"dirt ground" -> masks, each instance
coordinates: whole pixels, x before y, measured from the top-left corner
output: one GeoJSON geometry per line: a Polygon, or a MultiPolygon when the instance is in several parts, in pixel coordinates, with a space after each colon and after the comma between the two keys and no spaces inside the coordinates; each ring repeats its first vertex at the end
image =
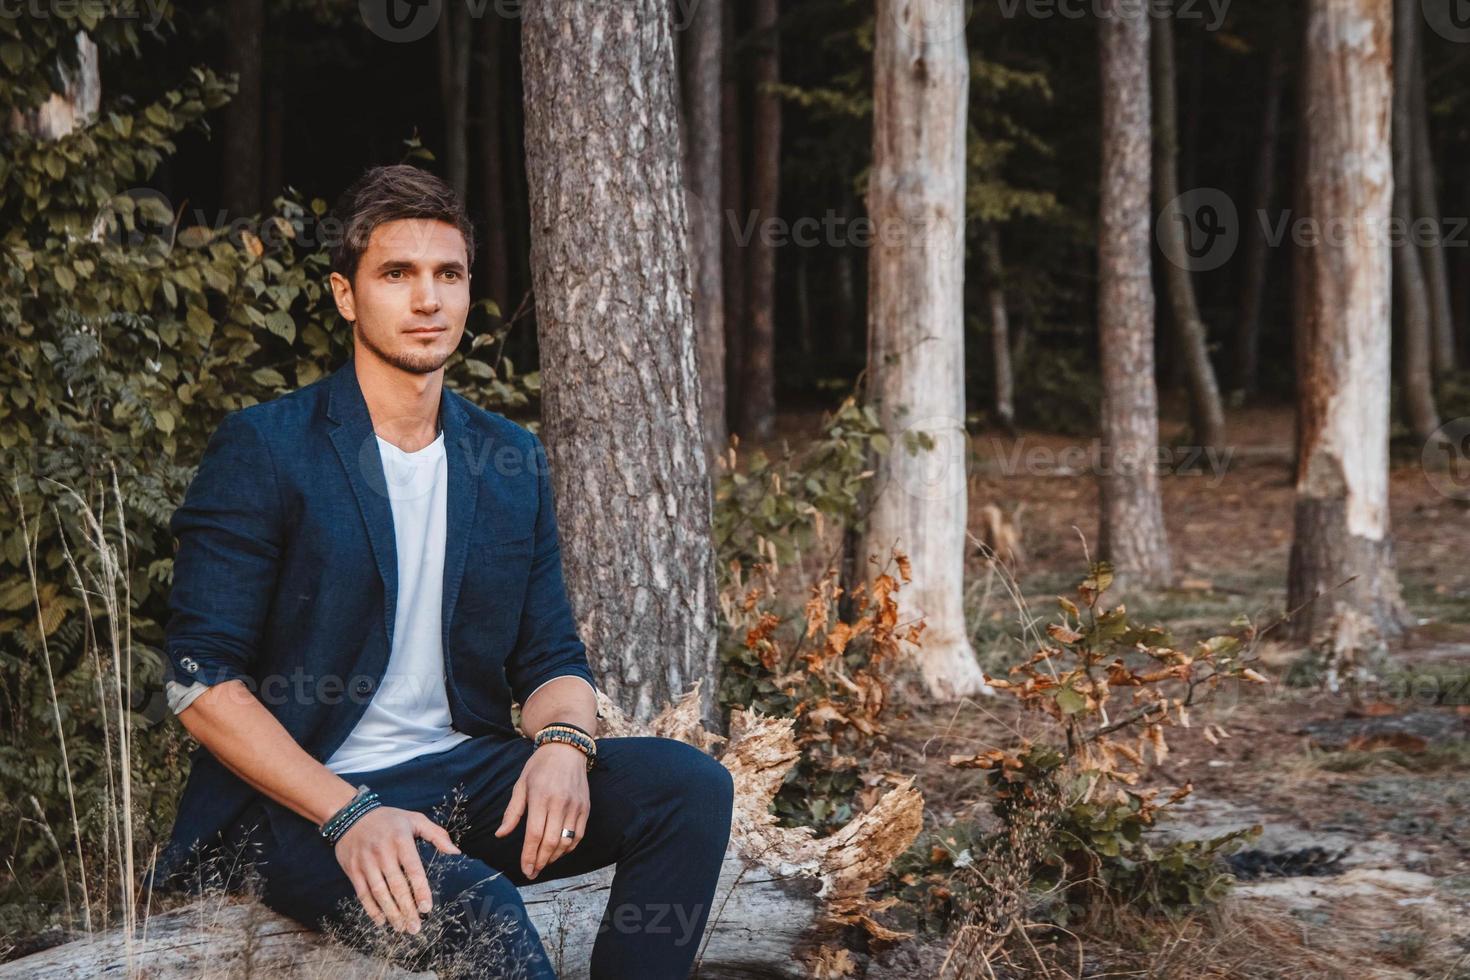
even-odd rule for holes
{"type": "MultiPolygon", "coordinates": [[[[1412,451],[1396,450],[1391,477],[1391,521],[1403,594],[1418,625],[1391,646],[1396,671],[1357,696],[1325,690],[1299,668],[1305,651],[1267,637],[1256,649],[1271,684],[1234,693],[1195,713],[1193,731],[1171,734],[1171,755],[1153,776],[1164,787],[1192,784],[1195,792],[1160,836],[1206,837],[1259,823],[1265,831],[1253,846],[1268,870],[1239,884],[1216,923],[1220,930],[1239,930],[1235,943],[1197,935],[1194,952],[1140,963],[1093,950],[1080,969],[1052,968],[1051,976],[1431,977],[1470,978],[1470,648],[1470,503],[1439,494],[1412,451]],[[1214,746],[1194,733],[1213,720],[1233,736],[1214,746]]],[[[1292,526],[1292,417],[1286,408],[1231,412],[1232,455],[1199,473],[1163,477],[1166,518],[1179,587],[1127,598],[1134,618],[1165,624],[1180,642],[1231,631],[1230,621],[1242,612],[1261,628],[1282,615],[1292,526]]],[[[985,505],[996,505],[1020,530],[1024,554],[1012,573],[1032,612],[1048,621],[1058,594],[1071,595],[1085,571],[1083,540],[1096,545],[1097,482],[1063,451],[1088,441],[1030,432],[1015,437],[997,432],[974,436],[970,478],[971,532],[980,535],[985,505]]],[[[926,800],[926,829],[988,814],[974,773],[951,769],[947,757],[1011,745],[1038,722],[1022,716],[1010,698],[1000,695],[910,711],[891,722],[891,770],[916,773],[926,800]]],[[[1016,605],[977,553],[968,572],[978,656],[994,676],[1024,658],[1016,605]]],[[[926,946],[890,957],[892,975],[932,975],[936,949],[926,946]]],[[[1044,975],[998,970],[996,976],[1044,975]]]]}

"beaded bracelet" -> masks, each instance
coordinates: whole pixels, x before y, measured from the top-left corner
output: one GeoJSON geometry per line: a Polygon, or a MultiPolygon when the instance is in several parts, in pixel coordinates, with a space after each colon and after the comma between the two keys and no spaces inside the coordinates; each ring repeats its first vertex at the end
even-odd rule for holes
{"type": "Polygon", "coordinates": [[[359,819],[369,811],[381,805],[381,799],[364,783],[358,787],[356,795],[320,827],[320,834],[330,845],[335,845],[342,835],[359,819]]]}
{"type": "Polygon", "coordinates": [[[558,725],[548,725],[535,735],[534,744],[538,748],[549,742],[558,742],[569,744],[583,752],[587,759],[587,767],[589,771],[594,767],[596,759],[596,750],[595,741],[588,736],[578,731],[573,731],[558,725]]]}

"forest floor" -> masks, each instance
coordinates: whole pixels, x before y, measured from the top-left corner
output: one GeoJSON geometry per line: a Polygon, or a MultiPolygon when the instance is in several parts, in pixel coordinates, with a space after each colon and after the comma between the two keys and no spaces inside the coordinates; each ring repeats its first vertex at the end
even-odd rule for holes
{"type": "MultiPolygon", "coordinates": [[[[1081,960],[1074,937],[1040,932],[1030,937],[1050,967],[994,964],[995,977],[1470,977],[1470,714],[1470,502],[1440,493],[1411,450],[1396,451],[1391,478],[1391,523],[1403,593],[1417,625],[1391,648],[1396,671],[1356,697],[1326,691],[1308,666],[1307,651],[1266,637],[1256,647],[1270,684],[1249,686],[1194,712],[1192,730],[1173,730],[1167,762],[1154,771],[1158,786],[1193,785],[1193,793],[1159,834],[1198,838],[1260,824],[1264,834],[1249,846],[1265,867],[1261,876],[1238,882],[1222,908],[1186,925],[1157,924],[1126,940],[1085,942],[1081,960]],[[1213,720],[1232,736],[1213,746],[1196,733],[1213,720]]],[[[1263,628],[1283,614],[1293,512],[1292,419],[1288,408],[1230,413],[1236,448],[1227,461],[1198,474],[1164,476],[1162,483],[1178,588],[1128,597],[1131,619],[1165,624],[1179,643],[1233,631],[1230,622],[1242,613],[1263,628]]],[[[971,533],[982,534],[982,507],[996,505],[1020,531],[1024,555],[1011,574],[1032,613],[1049,622],[1059,594],[1072,596],[1086,569],[1082,538],[1095,549],[1098,493],[1091,474],[1066,466],[1066,450],[1088,441],[1042,433],[975,435],[970,473],[971,533]]],[[[1014,745],[1019,734],[1035,727],[1011,698],[1000,695],[910,712],[891,723],[890,769],[916,773],[926,800],[925,829],[988,816],[978,772],[950,769],[946,759],[1014,745]]],[[[1025,658],[1016,603],[977,552],[969,570],[977,653],[993,677],[1025,658]]],[[[943,945],[919,943],[876,960],[868,976],[935,976],[943,945]]]]}

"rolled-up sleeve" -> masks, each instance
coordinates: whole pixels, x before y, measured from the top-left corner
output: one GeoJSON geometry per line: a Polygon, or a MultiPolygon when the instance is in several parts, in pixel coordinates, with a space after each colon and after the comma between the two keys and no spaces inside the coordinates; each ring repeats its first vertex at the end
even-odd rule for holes
{"type": "Polygon", "coordinates": [[[583,643],[578,634],[565,586],[552,488],[545,450],[540,440],[532,435],[533,464],[537,475],[538,507],[531,570],[516,642],[506,664],[507,679],[516,702],[524,705],[531,695],[548,681],[564,676],[579,676],[596,692],[596,686],[583,643]]]}
{"type": "Polygon", "coordinates": [[[169,602],[170,614],[165,630],[165,685],[174,713],[182,711],[204,688],[232,679],[251,680],[278,572],[282,545],[282,509],[273,459],[266,442],[249,418],[237,411],[226,416],[211,437],[184,500],[170,520],[170,531],[177,540],[169,602]]]}

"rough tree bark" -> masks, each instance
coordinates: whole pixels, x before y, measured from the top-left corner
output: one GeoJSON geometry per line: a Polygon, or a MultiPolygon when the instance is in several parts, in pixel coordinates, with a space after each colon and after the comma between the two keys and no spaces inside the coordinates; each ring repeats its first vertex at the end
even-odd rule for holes
{"type": "Polygon", "coordinates": [[[1099,339],[1103,386],[1101,419],[1103,450],[1099,473],[1101,507],[1100,538],[1101,555],[1113,564],[1119,588],[1160,586],[1172,579],[1171,560],[1163,516],[1156,459],[1158,443],[1158,402],[1154,360],[1155,304],[1151,272],[1149,21],[1129,0],[1108,0],[1100,25],[1103,131],[1099,252],[1099,339]]]}
{"type": "MultiPolygon", "coordinates": [[[[1288,609],[1305,605],[1291,620],[1290,631],[1297,640],[1310,640],[1330,628],[1336,644],[1355,643],[1366,625],[1385,637],[1398,633],[1404,621],[1388,527],[1388,453],[1391,329],[1391,247],[1384,236],[1371,234],[1323,235],[1315,243],[1297,250],[1295,308],[1297,327],[1298,419],[1295,526],[1289,573],[1288,609]]],[[[1392,106],[1391,0],[1309,0],[1302,101],[1303,132],[1298,211],[1304,221],[1370,231],[1386,227],[1392,213],[1394,166],[1389,134],[1392,106]]]]}
{"type": "Polygon", "coordinates": [[[946,700],[988,691],[968,636],[963,605],[964,556],[966,552],[968,436],[965,429],[963,316],[966,118],[969,75],[962,0],[915,4],[900,0],[878,0],[875,17],[873,157],[867,204],[875,228],[869,258],[868,389],[892,448],[877,460],[872,508],[858,559],[877,562],[866,570],[869,577],[888,569],[893,547],[909,556],[914,583],[901,593],[900,619],[922,616],[926,624],[916,662],[929,695],[946,700]]]}
{"type": "Polygon", "coordinates": [[[712,461],[726,449],[727,433],[725,410],[725,340],[722,229],[720,220],[722,188],[722,63],[724,20],[722,0],[704,0],[689,13],[691,20],[684,34],[685,139],[683,144],[690,232],[690,256],[694,288],[693,299],[702,393],[704,435],[707,453],[712,461]]]}
{"type": "Polygon", "coordinates": [[[1416,25],[1421,14],[1417,0],[1397,0],[1397,11],[1393,22],[1392,83],[1392,165],[1393,273],[1400,300],[1402,349],[1400,376],[1406,418],[1417,442],[1426,443],[1439,424],[1434,398],[1431,363],[1432,312],[1420,252],[1413,242],[1412,227],[1414,222],[1413,193],[1414,169],[1412,103],[1412,64],[1418,53],[1416,25]]]}
{"type": "Polygon", "coordinates": [[[532,260],[542,372],[544,440],[551,456],[569,594],[600,685],[624,708],[642,720],[704,677],[705,717],[713,723],[717,666],[710,484],[704,450],[695,326],[691,310],[685,205],[679,174],[674,45],[667,2],[655,0],[610,4],[577,4],[537,0],[524,6],[523,41],[527,163],[532,223],[532,260]]]}
{"type": "MultiPolygon", "coordinates": [[[[734,778],[735,801],[731,838],[697,963],[698,976],[712,980],[795,979],[827,975],[830,964],[862,959],[862,952],[846,953],[850,934],[866,935],[866,944],[889,944],[909,935],[887,929],[872,917],[894,901],[871,902],[866,893],[923,829],[923,799],[910,778],[895,779],[871,807],[828,837],[816,838],[810,828],[779,828],[769,806],[800,754],[789,720],[735,712],[728,741],[703,729],[697,721],[698,693],[692,693],[645,725],[630,720],[603,696],[598,701],[605,716],[599,736],[658,736],[678,739],[717,754],[734,778]]],[[[134,938],[130,958],[123,929],[104,932],[0,966],[0,977],[58,980],[139,973],[155,980],[182,980],[202,976],[269,976],[277,980],[376,980],[425,978],[326,939],[250,898],[212,896],[150,916],[146,935],[134,938]]],[[[607,903],[613,867],[588,874],[534,883],[519,892],[558,974],[568,980],[585,979],[602,909],[607,903]]],[[[426,920],[426,935],[433,936],[433,918],[426,920]]]]}
{"type": "Polygon", "coordinates": [[[227,24],[230,37],[226,64],[228,71],[238,73],[238,90],[224,109],[222,152],[222,196],[231,220],[260,212],[261,206],[263,87],[262,82],[264,63],[262,42],[265,24],[265,0],[237,0],[228,5],[227,24]]]}
{"type": "MultiPolygon", "coordinates": [[[[1259,382],[1260,325],[1271,252],[1269,241],[1259,223],[1248,219],[1244,231],[1247,237],[1235,352],[1235,388],[1247,394],[1254,394],[1259,382]]],[[[1271,208],[1275,193],[1282,102],[1288,67],[1287,54],[1289,33],[1277,33],[1272,46],[1266,80],[1266,89],[1253,186],[1254,200],[1250,215],[1266,215],[1271,208]]]]}
{"type": "Polygon", "coordinates": [[[776,250],[771,236],[764,231],[764,224],[778,218],[781,133],[781,99],[768,88],[779,82],[778,0],[754,0],[755,29],[758,38],[754,69],[752,172],[750,179],[750,201],[753,235],[747,249],[749,261],[748,286],[749,317],[742,347],[742,395],[740,401],[740,433],[746,437],[764,441],[773,435],[775,418],[775,282],[776,250]]]}
{"type": "MultiPolygon", "coordinates": [[[[1171,314],[1170,321],[1175,332],[1177,354],[1182,360],[1190,398],[1193,437],[1198,447],[1223,448],[1226,439],[1225,418],[1217,378],[1209,356],[1207,330],[1198,306],[1191,270],[1178,262],[1187,254],[1184,245],[1185,230],[1178,221],[1164,220],[1159,227],[1164,262],[1163,270],[1171,314]]],[[[1156,116],[1153,166],[1157,208],[1162,211],[1181,194],[1178,176],[1179,154],[1173,12],[1168,10],[1167,15],[1152,17],[1152,47],[1156,116]]]]}

